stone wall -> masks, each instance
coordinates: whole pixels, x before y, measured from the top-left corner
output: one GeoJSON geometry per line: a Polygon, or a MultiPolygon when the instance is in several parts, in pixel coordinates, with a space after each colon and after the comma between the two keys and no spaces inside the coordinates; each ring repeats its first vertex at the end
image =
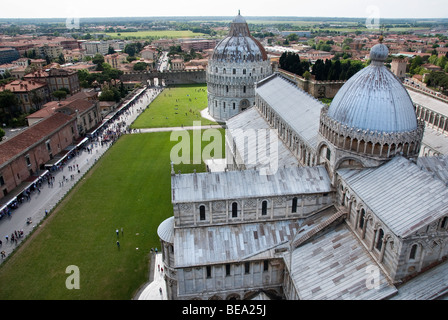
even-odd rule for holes
{"type": "Polygon", "coordinates": [[[153,85],[155,79],[159,79],[159,84],[162,80],[166,85],[197,84],[206,83],[206,74],[205,70],[195,70],[193,71],[176,71],[154,72],[150,72],[146,71],[142,72],[125,72],[122,76],[121,74],[120,80],[124,82],[135,81],[139,81],[146,85],[146,84],[153,85]]]}
{"type": "Polygon", "coordinates": [[[294,74],[281,69],[279,69],[279,73],[291,80],[300,88],[311,95],[318,99],[325,98],[330,99],[334,98],[337,93],[341,87],[345,84],[345,81],[325,81],[307,80],[304,78],[294,74]]]}
{"type": "Polygon", "coordinates": [[[270,291],[280,297],[282,290],[284,264],[278,259],[270,260],[258,260],[220,265],[203,266],[177,269],[178,281],[178,299],[183,300],[191,299],[212,300],[239,300],[246,299],[260,290],[270,291]]]}
{"type": "Polygon", "coordinates": [[[302,194],[278,197],[273,197],[246,199],[233,199],[200,203],[179,203],[173,204],[173,208],[176,227],[208,226],[222,224],[239,224],[245,222],[252,222],[275,221],[281,219],[305,218],[333,203],[333,193],[323,193],[321,194],[302,194]],[[203,220],[200,215],[202,205],[204,208],[204,215],[203,220]],[[237,203],[235,215],[232,209],[233,203],[237,203]],[[293,211],[293,201],[296,206],[293,211]]]}

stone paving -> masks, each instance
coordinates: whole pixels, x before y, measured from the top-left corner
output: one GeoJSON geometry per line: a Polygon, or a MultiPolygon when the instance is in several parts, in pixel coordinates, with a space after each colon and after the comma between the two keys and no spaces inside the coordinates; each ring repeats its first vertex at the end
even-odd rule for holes
{"type": "Polygon", "coordinates": [[[154,254],[154,252],[151,256],[150,277],[150,282],[144,286],[144,287],[136,296],[135,300],[167,300],[166,283],[164,279],[164,275],[162,257],[161,253],[154,254]]]}

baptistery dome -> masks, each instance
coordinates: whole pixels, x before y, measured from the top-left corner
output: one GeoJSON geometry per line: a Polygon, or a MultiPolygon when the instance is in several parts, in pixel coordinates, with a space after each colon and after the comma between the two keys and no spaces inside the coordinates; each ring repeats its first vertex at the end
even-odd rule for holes
{"type": "Polygon", "coordinates": [[[233,21],[230,27],[229,35],[218,43],[219,44],[215,47],[211,60],[218,62],[234,62],[239,63],[261,61],[265,61],[268,59],[266,51],[260,42],[251,36],[246,20],[239,14],[233,21]]]}
{"type": "Polygon", "coordinates": [[[246,20],[239,14],[231,23],[228,36],[218,43],[209,61],[206,74],[208,91],[208,109],[211,116],[218,120],[224,121],[253,105],[255,101],[255,83],[263,79],[272,74],[272,68],[266,52],[261,43],[251,36],[246,20]]]}
{"type": "Polygon", "coordinates": [[[408,93],[404,87],[394,74],[383,65],[388,55],[388,48],[383,44],[377,44],[371,50],[370,54],[371,64],[350,78],[342,88],[338,92],[330,106],[328,112],[328,116],[346,126],[366,130],[391,133],[394,132],[407,132],[417,129],[417,119],[412,101],[408,93]]]}

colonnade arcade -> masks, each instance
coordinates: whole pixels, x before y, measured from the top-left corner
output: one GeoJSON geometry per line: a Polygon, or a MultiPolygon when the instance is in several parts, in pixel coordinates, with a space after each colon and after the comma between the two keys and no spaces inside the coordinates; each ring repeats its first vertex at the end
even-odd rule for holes
{"type": "Polygon", "coordinates": [[[381,158],[390,158],[398,154],[402,154],[406,157],[413,157],[419,155],[424,128],[424,123],[419,121],[417,130],[407,132],[395,133],[389,133],[358,129],[356,128],[350,128],[332,119],[327,115],[328,107],[323,107],[321,113],[319,132],[331,143],[335,146],[344,150],[351,151],[358,153],[381,158]]]}

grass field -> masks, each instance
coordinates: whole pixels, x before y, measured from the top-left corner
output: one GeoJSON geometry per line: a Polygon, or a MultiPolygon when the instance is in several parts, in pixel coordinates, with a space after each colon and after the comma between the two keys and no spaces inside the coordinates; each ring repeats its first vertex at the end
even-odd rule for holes
{"type": "Polygon", "coordinates": [[[165,89],[150,105],[138,119],[132,124],[131,128],[136,129],[148,128],[171,127],[192,126],[194,121],[201,121],[202,125],[216,124],[216,122],[201,117],[200,111],[207,108],[207,87],[204,83],[197,85],[190,85],[178,86],[165,89]]]}
{"type": "MultiPolygon", "coordinates": [[[[157,235],[157,228],[161,222],[172,215],[170,172],[170,150],[177,142],[170,141],[170,132],[128,135],[121,138],[98,162],[83,181],[79,183],[68,196],[10,259],[0,266],[0,300],[16,299],[20,300],[39,299],[63,300],[70,299],[90,300],[131,299],[141,285],[148,281],[149,248],[160,247],[160,242],[157,235]],[[80,271],[80,290],[68,290],[64,284],[68,276],[65,272],[68,265],[78,266],[80,271]],[[116,247],[116,228],[124,230],[124,236],[120,236],[121,250],[116,247]]],[[[180,165],[175,167],[176,173],[179,169],[184,173],[205,170],[205,164],[198,165],[180,165]]],[[[209,143],[204,141],[203,147],[209,143]]]]}
{"type": "Polygon", "coordinates": [[[121,39],[130,38],[128,39],[134,38],[138,39],[161,38],[186,38],[203,37],[208,35],[201,33],[195,33],[191,31],[187,30],[183,31],[167,30],[161,31],[141,31],[133,32],[111,33],[106,33],[106,35],[111,37],[114,39],[121,39]]]}

